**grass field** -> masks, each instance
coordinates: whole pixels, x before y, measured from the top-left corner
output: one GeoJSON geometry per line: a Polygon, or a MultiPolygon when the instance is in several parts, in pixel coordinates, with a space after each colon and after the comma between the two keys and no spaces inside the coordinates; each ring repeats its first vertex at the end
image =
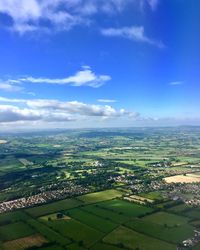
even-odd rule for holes
{"type": "Polygon", "coordinates": [[[80,208],[91,213],[98,216],[99,217],[112,221],[116,223],[122,223],[127,220],[128,220],[128,217],[124,215],[121,215],[115,212],[113,212],[107,209],[101,208],[100,206],[101,202],[98,206],[97,204],[95,205],[91,205],[85,206],[82,208],[80,208]]]}
{"type": "Polygon", "coordinates": [[[200,217],[200,208],[192,208],[188,210],[183,213],[184,215],[189,217],[193,219],[199,219],[200,217]]]}
{"type": "Polygon", "coordinates": [[[189,206],[185,204],[181,204],[179,205],[178,205],[168,209],[168,211],[171,211],[175,213],[182,213],[186,210],[189,209],[189,206]]]}
{"type": "Polygon", "coordinates": [[[69,216],[87,225],[104,233],[107,233],[111,231],[118,226],[117,225],[117,224],[108,220],[104,219],[92,214],[89,212],[79,209],[72,209],[67,212],[67,216],[69,213],[69,216]]]}
{"type": "Polygon", "coordinates": [[[6,242],[3,244],[4,250],[23,250],[27,248],[34,247],[32,246],[38,247],[42,246],[45,243],[47,243],[47,240],[43,237],[41,235],[35,234],[37,235],[32,235],[27,237],[21,238],[14,240],[6,242]]]}
{"type": "Polygon", "coordinates": [[[60,246],[56,245],[50,245],[52,246],[48,246],[44,247],[46,246],[38,248],[37,250],[64,250],[64,248],[60,246]]]}
{"type": "Polygon", "coordinates": [[[194,250],[200,250],[200,243],[198,244],[194,247],[194,250]]]}
{"type": "Polygon", "coordinates": [[[114,212],[118,213],[121,215],[125,215],[131,217],[135,217],[139,216],[144,215],[153,211],[153,209],[151,208],[140,205],[126,201],[115,199],[116,200],[107,201],[100,203],[99,206],[105,209],[107,209],[114,212]]]}
{"type": "Polygon", "coordinates": [[[177,215],[164,212],[158,212],[144,217],[144,220],[151,222],[156,223],[160,225],[165,225],[169,227],[177,226],[185,224],[188,224],[186,223],[190,220],[186,217],[185,217],[177,215]]]}
{"type": "Polygon", "coordinates": [[[27,209],[26,208],[26,212],[30,214],[31,216],[36,217],[42,216],[48,214],[54,213],[59,211],[69,209],[80,206],[82,203],[81,201],[74,199],[67,199],[63,200],[55,202],[48,204],[35,207],[27,209]]]}
{"type": "Polygon", "coordinates": [[[146,193],[140,193],[140,197],[141,196],[148,199],[153,200],[163,200],[163,196],[160,192],[156,191],[152,192],[146,193]]]}
{"type": "Polygon", "coordinates": [[[0,240],[3,241],[8,241],[13,240],[24,237],[29,236],[35,233],[35,231],[28,225],[23,222],[18,222],[14,223],[6,225],[0,227],[0,240]]]}
{"type": "Polygon", "coordinates": [[[188,238],[194,235],[194,231],[193,233],[194,228],[190,225],[186,224],[180,226],[170,227],[171,228],[162,225],[150,222],[143,219],[138,219],[136,218],[126,223],[126,226],[138,232],[143,233],[152,237],[169,242],[174,243],[179,243],[188,238]]]}
{"type": "Polygon", "coordinates": [[[82,243],[83,242],[78,242],[80,243],[76,243],[70,244],[71,245],[67,246],[67,250],[85,250],[86,248],[85,249],[82,245],[81,247],[82,243]]]}
{"type": "Polygon", "coordinates": [[[98,243],[92,247],[91,250],[119,250],[122,248],[116,247],[117,246],[102,243],[98,243]]]}
{"type": "Polygon", "coordinates": [[[28,215],[27,215],[21,211],[14,211],[16,212],[12,212],[0,214],[0,226],[3,225],[19,221],[25,221],[29,218],[28,215]]]}
{"type": "Polygon", "coordinates": [[[72,240],[77,241],[75,242],[83,241],[84,246],[88,246],[87,247],[93,243],[94,243],[100,239],[103,235],[101,232],[94,229],[76,220],[72,219],[68,220],[64,220],[50,221],[46,222],[46,226],[47,225],[57,232],[59,232],[62,236],[67,237],[72,240]]]}
{"type": "Polygon", "coordinates": [[[66,245],[70,244],[71,241],[65,237],[64,237],[50,228],[36,220],[33,219],[29,220],[26,222],[38,232],[45,237],[48,241],[56,243],[62,246],[66,246],[66,245]]]}
{"type": "Polygon", "coordinates": [[[161,250],[159,249],[166,250],[175,250],[176,246],[172,244],[164,242],[165,241],[158,240],[154,238],[144,235],[122,226],[120,226],[104,238],[103,241],[106,243],[113,244],[117,246],[123,246],[129,249],[151,250],[161,250]]]}
{"type": "Polygon", "coordinates": [[[112,190],[109,190],[98,192],[88,194],[81,196],[78,197],[79,200],[83,201],[83,202],[88,204],[89,203],[94,203],[103,201],[108,200],[115,199],[113,198],[121,197],[123,193],[120,191],[114,189],[110,189],[112,190]]]}

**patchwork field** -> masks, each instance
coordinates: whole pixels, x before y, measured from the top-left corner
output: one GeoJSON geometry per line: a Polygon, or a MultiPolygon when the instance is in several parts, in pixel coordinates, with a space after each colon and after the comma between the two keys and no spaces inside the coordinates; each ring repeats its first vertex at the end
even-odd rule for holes
{"type": "MultiPolygon", "coordinates": [[[[175,249],[184,241],[195,236],[195,230],[200,230],[200,185],[200,127],[196,128],[192,127],[168,128],[151,128],[99,129],[95,130],[85,129],[49,131],[38,133],[0,134],[0,150],[0,250],[26,250],[75,250],[117,250],[121,249],[130,250],[166,250],[175,249]],[[35,194],[44,200],[45,204],[37,206],[38,200],[35,194]],[[16,200],[23,197],[31,199],[16,200]],[[14,212],[9,212],[11,208],[14,212]]],[[[191,250],[199,249],[200,244],[195,242],[191,250]]]]}
{"type": "Polygon", "coordinates": [[[158,224],[160,223],[146,221],[145,218],[141,219],[137,219],[135,218],[125,224],[128,227],[136,231],[155,238],[165,241],[177,244],[182,242],[183,240],[193,236],[194,232],[193,233],[194,229],[191,225],[186,224],[178,226],[169,227],[169,226],[158,224]]]}
{"type": "Polygon", "coordinates": [[[120,226],[120,227],[116,229],[102,240],[106,243],[112,244],[121,248],[125,247],[129,249],[152,250],[161,250],[159,249],[166,250],[175,250],[176,246],[172,244],[164,242],[154,238],[144,235],[122,226],[120,226]]]}
{"type": "Polygon", "coordinates": [[[125,215],[120,214],[109,210],[102,207],[100,207],[101,203],[98,205],[91,205],[83,207],[82,206],[82,210],[84,210],[99,217],[104,218],[104,219],[112,221],[116,223],[120,223],[120,224],[128,220],[128,217],[125,215]]]}
{"type": "Polygon", "coordinates": [[[62,246],[68,245],[71,241],[67,238],[62,236],[59,232],[55,231],[54,230],[50,228],[46,225],[42,223],[37,220],[32,219],[27,221],[27,223],[39,233],[44,236],[47,240],[53,243],[55,243],[62,246]]]}
{"type": "MultiPolygon", "coordinates": [[[[2,249],[9,250],[25,250],[25,247],[32,247],[39,250],[84,250],[88,249],[93,250],[118,250],[122,248],[148,250],[172,250],[184,240],[194,235],[194,229],[200,225],[198,223],[194,224],[193,218],[199,218],[199,209],[193,209],[191,215],[187,206],[182,204],[174,206],[164,211],[156,211],[154,208],[132,202],[126,201],[121,198],[122,192],[115,190],[109,190],[98,192],[80,196],[76,199],[67,199],[36,207],[18,211],[2,214],[0,216],[0,241],[3,242],[2,249]]],[[[155,192],[146,195],[156,198],[160,195],[155,192]]]]}
{"type": "Polygon", "coordinates": [[[46,225],[51,228],[55,231],[59,233],[63,236],[68,238],[69,240],[79,242],[81,241],[87,247],[99,240],[103,235],[101,232],[94,229],[76,220],[72,219],[68,220],[64,220],[50,221],[46,222],[46,225]]]}
{"type": "Polygon", "coordinates": [[[86,211],[79,209],[68,210],[67,215],[68,215],[73,218],[91,227],[104,233],[107,233],[111,231],[118,226],[117,225],[117,224],[108,220],[101,218],[86,211]]]}

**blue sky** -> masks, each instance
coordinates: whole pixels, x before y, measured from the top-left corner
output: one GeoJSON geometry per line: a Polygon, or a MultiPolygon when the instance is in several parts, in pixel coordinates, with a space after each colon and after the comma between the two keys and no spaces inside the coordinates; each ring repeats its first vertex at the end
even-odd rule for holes
{"type": "Polygon", "coordinates": [[[1,129],[20,128],[57,128],[123,126],[200,125],[200,115],[199,111],[200,103],[199,93],[200,67],[200,17],[199,13],[200,5],[199,0],[50,0],[0,0],[0,119],[1,129]]]}

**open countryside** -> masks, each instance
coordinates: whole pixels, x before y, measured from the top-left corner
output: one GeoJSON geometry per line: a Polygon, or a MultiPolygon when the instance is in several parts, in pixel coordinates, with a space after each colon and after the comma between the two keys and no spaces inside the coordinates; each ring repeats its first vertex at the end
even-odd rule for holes
{"type": "Polygon", "coordinates": [[[47,250],[86,249],[108,249],[112,250],[125,249],[157,250],[164,249],[198,249],[200,245],[200,182],[199,178],[200,166],[199,150],[200,146],[200,140],[195,140],[195,144],[188,146],[191,138],[199,138],[200,130],[187,127],[181,129],[177,128],[161,129],[143,129],[115,130],[103,129],[96,131],[72,130],[57,132],[52,136],[51,131],[47,134],[26,134],[4,137],[9,143],[1,144],[1,151],[3,156],[0,161],[1,194],[0,199],[0,249],[24,250],[29,249],[47,250]],[[181,178],[188,178],[194,181],[182,182],[181,178]],[[180,148],[175,154],[173,149],[178,147],[180,148]],[[36,143],[33,151],[31,143],[36,143]],[[158,138],[162,143],[157,143],[158,138]],[[53,147],[58,144],[61,147],[53,147]],[[183,145],[179,146],[181,140],[183,145]]]}

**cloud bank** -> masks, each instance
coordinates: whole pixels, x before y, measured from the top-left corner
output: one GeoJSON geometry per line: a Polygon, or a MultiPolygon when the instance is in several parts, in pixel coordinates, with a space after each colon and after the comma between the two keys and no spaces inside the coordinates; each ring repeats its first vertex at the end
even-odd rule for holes
{"type": "Polygon", "coordinates": [[[140,9],[142,5],[143,6],[149,6],[151,10],[155,10],[158,4],[158,0],[0,0],[0,13],[6,16],[10,20],[9,25],[4,24],[6,28],[7,28],[20,34],[39,31],[43,32],[60,31],[67,31],[78,25],[90,25],[93,21],[93,16],[100,13],[109,15],[112,14],[112,15],[123,11],[128,7],[136,8],[140,9]]]}
{"type": "Polygon", "coordinates": [[[126,117],[130,117],[135,118],[139,116],[139,113],[126,111],[125,109],[120,109],[118,110],[108,105],[98,105],[88,104],[81,102],[76,101],[66,102],[61,101],[57,100],[47,99],[27,99],[29,100],[21,99],[12,99],[0,97],[0,123],[20,122],[29,121],[42,121],[53,122],[74,121],[83,119],[87,119],[90,117],[96,117],[106,119],[113,118],[126,117]]]}

